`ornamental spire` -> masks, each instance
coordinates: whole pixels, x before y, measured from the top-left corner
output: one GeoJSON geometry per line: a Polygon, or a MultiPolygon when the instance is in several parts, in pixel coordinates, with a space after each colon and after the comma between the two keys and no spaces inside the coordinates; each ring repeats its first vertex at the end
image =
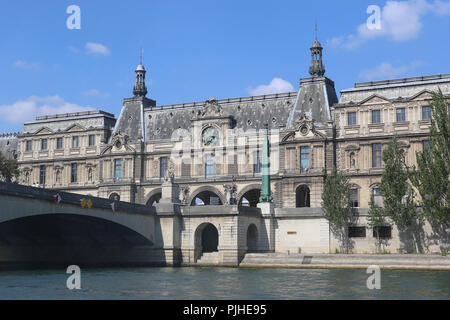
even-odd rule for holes
{"type": "Polygon", "coordinates": [[[148,91],[147,90],[145,83],[145,79],[146,71],[142,63],[143,57],[143,50],[141,47],[140,54],[140,63],[136,69],[136,82],[133,91],[134,96],[137,97],[145,97],[148,91]]]}
{"type": "Polygon", "coordinates": [[[315,25],[315,39],[310,50],[311,50],[312,60],[311,65],[309,69],[309,72],[312,77],[322,77],[325,73],[325,68],[322,61],[322,52],[323,48],[317,38],[317,22],[315,25]]]}

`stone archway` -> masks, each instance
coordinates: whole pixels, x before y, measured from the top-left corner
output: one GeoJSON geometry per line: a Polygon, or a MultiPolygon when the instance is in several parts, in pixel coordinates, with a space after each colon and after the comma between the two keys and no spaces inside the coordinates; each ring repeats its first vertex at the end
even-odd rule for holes
{"type": "Polygon", "coordinates": [[[259,202],[259,199],[261,195],[261,185],[259,184],[253,184],[248,186],[241,190],[241,191],[238,195],[238,202],[239,206],[243,206],[256,207],[259,202]]]}
{"type": "Polygon", "coordinates": [[[191,197],[189,202],[191,206],[206,205],[224,205],[222,204],[226,202],[225,201],[224,197],[216,188],[207,186],[206,187],[202,187],[196,190],[191,197]]]}
{"type": "Polygon", "coordinates": [[[160,192],[158,193],[156,193],[149,198],[146,204],[148,206],[153,206],[160,201],[162,197],[162,193],[160,192]]]}
{"type": "Polygon", "coordinates": [[[258,252],[258,232],[257,228],[255,224],[250,224],[247,230],[247,252],[249,253],[253,253],[258,252]]]}
{"type": "Polygon", "coordinates": [[[211,223],[204,223],[197,227],[195,233],[194,242],[195,258],[195,262],[204,254],[202,253],[218,252],[219,238],[219,234],[217,228],[211,223]]]}
{"type": "Polygon", "coordinates": [[[120,195],[117,193],[112,193],[111,195],[110,193],[109,200],[114,201],[120,201],[120,195]]]}

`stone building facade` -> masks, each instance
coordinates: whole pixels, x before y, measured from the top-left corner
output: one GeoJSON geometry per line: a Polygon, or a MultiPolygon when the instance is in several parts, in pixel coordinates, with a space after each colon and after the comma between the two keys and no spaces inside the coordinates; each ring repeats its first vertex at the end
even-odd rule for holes
{"type": "MultiPolygon", "coordinates": [[[[23,131],[16,137],[17,153],[21,171],[20,184],[35,185],[104,198],[116,199],[154,206],[163,196],[163,184],[169,173],[178,187],[180,205],[184,207],[204,205],[237,205],[257,207],[261,191],[261,161],[264,124],[269,124],[271,149],[271,188],[274,200],[273,250],[283,251],[332,252],[337,245],[321,212],[321,196],[325,178],[335,166],[349,175],[352,185],[352,203],[362,217],[353,231],[357,236],[355,251],[372,251],[370,229],[362,238],[361,229],[368,230],[364,217],[371,194],[375,194],[377,202],[382,169],[381,151],[396,133],[405,152],[406,163],[415,164],[415,153],[426,145],[429,126],[431,93],[440,88],[450,100],[450,74],[355,84],[354,88],[343,90],[338,101],[333,81],[326,77],[322,56],[322,47],[316,38],[311,48],[310,78],[301,78],[297,92],[217,100],[213,97],[206,101],[161,106],[147,96],[148,92],[145,81],[146,71],[142,63],[137,67],[133,97],[124,99],[122,111],[117,119],[111,114],[100,111],[38,117],[36,121],[25,123],[23,131]]],[[[387,234],[392,238],[395,231],[390,229],[387,234]]],[[[392,251],[399,250],[402,245],[396,244],[392,251]]]]}

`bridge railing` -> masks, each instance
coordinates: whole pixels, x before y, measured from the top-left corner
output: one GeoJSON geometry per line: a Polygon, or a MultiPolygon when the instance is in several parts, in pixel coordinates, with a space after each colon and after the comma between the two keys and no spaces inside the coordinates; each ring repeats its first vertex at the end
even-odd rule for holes
{"type": "Polygon", "coordinates": [[[56,196],[59,195],[60,199],[60,204],[69,204],[76,205],[81,207],[84,199],[84,207],[88,210],[88,202],[91,201],[91,209],[97,208],[100,209],[106,209],[117,212],[124,212],[132,214],[155,214],[155,208],[143,205],[119,201],[114,201],[107,199],[71,193],[61,191],[52,189],[45,189],[10,183],[0,182],[0,195],[5,195],[47,201],[57,202],[56,196]],[[113,207],[114,202],[115,203],[114,210],[113,207]]]}

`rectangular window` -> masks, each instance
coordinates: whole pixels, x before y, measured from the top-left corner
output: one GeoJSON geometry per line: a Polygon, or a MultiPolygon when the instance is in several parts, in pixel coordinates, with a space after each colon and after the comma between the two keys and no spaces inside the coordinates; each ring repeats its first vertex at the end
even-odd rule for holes
{"type": "Polygon", "coordinates": [[[160,160],[160,178],[164,178],[167,170],[168,168],[168,157],[161,157],[160,160]]]}
{"type": "Polygon", "coordinates": [[[33,141],[29,140],[27,141],[26,142],[26,151],[31,151],[32,149],[32,142],[33,141]]]}
{"type": "Polygon", "coordinates": [[[348,112],[348,126],[352,126],[357,124],[356,117],[356,112],[348,112]]]}
{"type": "Polygon", "coordinates": [[[381,111],[379,110],[372,110],[372,124],[376,124],[381,123],[381,111]]]}
{"type": "Polygon", "coordinates": [[[89,146],[95,146],[95,135],[89,135],[89,146]]]}
{"type": "Polygon", "coordinates": [[[381,191],[380,187],[374,187],[373,190],[373,195],[375,196],[379,196],[381,195],[381,191]]]}
{"type": "Polygon", "coordinates": [[[359,200],[358,193],[358,189],[354,188],[349,191],[351,191],[350,196],[351,207],[354,208],[358,208],[359,206],[359,200]]]}
{"type": "Polygon", "coordinates": [[[59,137],[61,138],[57,138],[57,144],[56,148],[58,149],[62,149],[63,147],[63,138],[59,137]]]}
{"type": "Polygon", "coordinates": [[[213,176],[214,174],[214,156],[211,154],[207,154],[205,158],[205,176],[208,177],[213,176]]]}
{"type": "Polygon", "coordinates": [[[41,142],[41,150],[47,150],[48,143],[47,139],[42,139],[41,142]]]}
{"type": "Polygon", "coordinates": [[[310,148],[307,146],[300,148],[300,168],[303,169],[309,169],[310,165],[310,148]]]}
{"type": "Polygon", "coordinates": [[[41,165],[40,167],[39,184],[43,186],[46,184],[46,167],[45,165],[41,165]]]}
{"type": "Polygon", "coordinates": [[[119,179],[123,178],[122,177],[122,159],[115,159],[114,162],[114,178],[119,179]]]}
{"type": "Polygon", "coordinates": [[[78,165],[76,163],[72,163],[74,164],[71,164],[71,182],[73,183],[77,182],[78,165]]]}
{"type": "Polygon", "coordinates": [[[379,168],[381,167],[382,159],[382,144],[380,143],[374,143],[376,144],[372,144],[372,167],[375,168],[379,168]]]}
{"type": "Polygon", "coordinates": [[[79,146],[79,138],[78,136],[74,136],[72,139],[72,148],[78,148],[79,146]]]}
{"type": "Polygon", "coordinates": [[[379,227],[374,227],[373,230],[373,237],[376,238],[391,238],[392,236],[392,230],[391,226],[381,226],[379,227]]]}
{"type": "Polygon", "coordinates": [[[422,120],[429,120],[431,119],[432,109],[430,106],[422,106],[422,120]]]}
{"type": "Polygon", "coordinates": [[[366,227],[358,227],[352,226],[348,228],[348,234],[349,238],[366,238],[366,227]]]}
{"type": "Polygon", "coordinates": [[[254,157],[253,170],[255,174],[261,173],[262,169],[261,152],[259,150],[254,152],[254,157]]]}
{"type": "Polygon", "coordinates": [[[398,122],[402,122],[406,121],[406,109],[404,108],[397,108],[396,111],[396,121],[398,122]]]}

